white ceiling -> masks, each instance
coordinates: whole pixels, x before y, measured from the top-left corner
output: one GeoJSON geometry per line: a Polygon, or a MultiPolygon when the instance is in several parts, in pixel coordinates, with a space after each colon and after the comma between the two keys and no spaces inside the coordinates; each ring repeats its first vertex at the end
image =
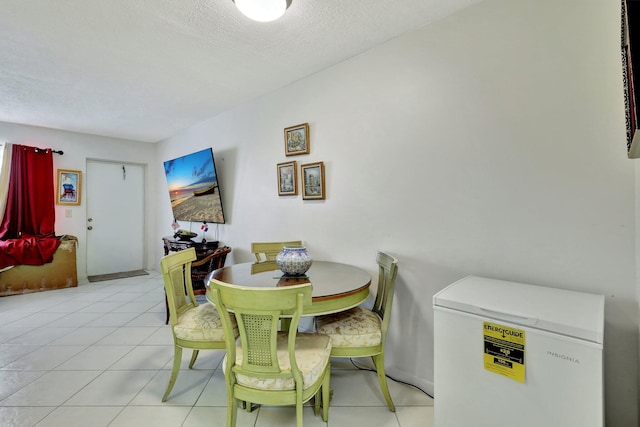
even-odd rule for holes
{"type": "Polygon", "coordinates": [[[231,0],[0,0],[0,121],[151,142],[156,142],[240,104],[270,92],[342,61],[388,40],[442,18],[479,0],[295,0],[282,19],[271,23],[253,22],[241,15],[231,0]]]}

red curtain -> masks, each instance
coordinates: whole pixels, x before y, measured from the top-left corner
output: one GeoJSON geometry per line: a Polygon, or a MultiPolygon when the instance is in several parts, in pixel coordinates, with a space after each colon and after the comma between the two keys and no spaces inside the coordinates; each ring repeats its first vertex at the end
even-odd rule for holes
{"type": "Polygon", "coordinates": [[[53,173],[53,152],[49,149],[42,149],[14,144],[12,148],[12,158],[6,209],[4,217],[0,226],[0,240],[14,239],[30,237],[42,238],[55,236],[55,195],[53,173]]]}

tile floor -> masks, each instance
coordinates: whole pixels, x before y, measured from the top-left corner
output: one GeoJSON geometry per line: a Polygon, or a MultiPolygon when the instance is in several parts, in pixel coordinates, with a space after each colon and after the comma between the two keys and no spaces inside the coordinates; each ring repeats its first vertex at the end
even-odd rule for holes
{"type": "MultiPolygon", "coordinates": [[[[190,350],[183,355],[183,366],[168,402],[160,402],[170,375],[173,353],[172,335],[168,326],[164,325],[165,310],[162,280],[157,272],[151,271],[150,275],[81,285],[74,288],[0,298],[0,426],[62,426],[66,427],[79,426],[144,426],[165,427],[224,426],[226,414],[226,392],[220,365],[224,351],[202,351],[192,371],[187,368],[190,350]]],[[[355,369],[348,359],[333,359],[331,384],[334,392],[328,423],[315,416],[310,407],[305,408],[304,426],[349,427],[356,425],[383,427],[433,427],[433,399],[415,388],[390,380],[389,387],[398,411],[389,412],[380,391],[375,373],[355,369]]],[[[238,427],[296,426],[294,407],[262,407],[250,413],[239,411],[238,427]]]]}

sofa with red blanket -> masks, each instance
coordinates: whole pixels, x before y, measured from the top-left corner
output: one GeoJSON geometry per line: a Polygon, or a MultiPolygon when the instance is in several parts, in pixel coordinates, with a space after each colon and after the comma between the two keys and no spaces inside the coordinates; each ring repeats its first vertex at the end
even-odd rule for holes
{"type": "MultiPolygon", "coordinates": [[[[56,238],[57,242],[52,241],[35,243],[28,250],[35,252],[30,255],[34,260],[39,256],[45,258],[43,265],[16,265],[0,272],[0,297],[5,296],[63,288],[74,287],[78,284],[77,278],[76,255],[77,237],[67,235],[56,238]],[[50,250],[54,251],[51,258],[50,250]],[[34,248],[38,246],[38,251],[34,248]]],[[[4,264],[10,263],[5,257],[15,257],[17,252],[28,251],[24,247],[20,249],[16,246],[25,246],[24,243],[20,245],[9,245],[5,248],[0,247],[0,252],[4,252],[0,257],[0,261],[4,264]]]]}

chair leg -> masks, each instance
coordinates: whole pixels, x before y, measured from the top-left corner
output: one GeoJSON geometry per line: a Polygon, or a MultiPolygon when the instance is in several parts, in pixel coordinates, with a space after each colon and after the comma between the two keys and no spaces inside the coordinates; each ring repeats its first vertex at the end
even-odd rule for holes
{"type": "Polygon", "coordinates": [[[169,383],[165,393],[162,399],[162,403],[166,401],[176,381],[178,375],[182,357],[182,348],[178,346],[174,346],[174,359],[172,371],[169,383]]]}
{"type": "Polygon", "coordinates": [[[238,400],[232,396],[232,393],[228,391],[227,396],[228,396],[227,413],[227,423],[226,427],[235,427],[236,425],[237,418],[238,400]]]}
{"type": "Polygon", "coordinates": [[[189,369],[193,369],[192,368],[198,356],[199,352],[199,350],[193,350],[192,356],[189,365],[189,369]]]}
{"type": "Polygon", "coordinates": [[[303,427],[303,406],[301,394],[301,390],[300,393],[296,393],[299,395],[296,399],[296,426],[299,427],[303,427]]]}
{"type": "Polygon", "coordinates": [[[372,359],[376,368],[378,379],[380,384],[381,390],[384,396],[390,411],[395,412],[396,409],[391,397],[388,387],[386,377],[384,366],[384,356],[382,352],[380,354],[372,356],[372,359]]]}
{"type": "Polygon", "coordinates": [[[322,393],[322,387],[321,387],[313,398],[314,413],[316,417],[320,414],[321,405],[322,393]]]}
{"type": "Polygon", "coordinates": [[[327,370],[323,384],[321,389],[322,389],[321,396],[322,394],[322,417],[323,421],[328,422],[329,410],[330,401],[331,397],[330,380],[330,365],[327,370]]]}

